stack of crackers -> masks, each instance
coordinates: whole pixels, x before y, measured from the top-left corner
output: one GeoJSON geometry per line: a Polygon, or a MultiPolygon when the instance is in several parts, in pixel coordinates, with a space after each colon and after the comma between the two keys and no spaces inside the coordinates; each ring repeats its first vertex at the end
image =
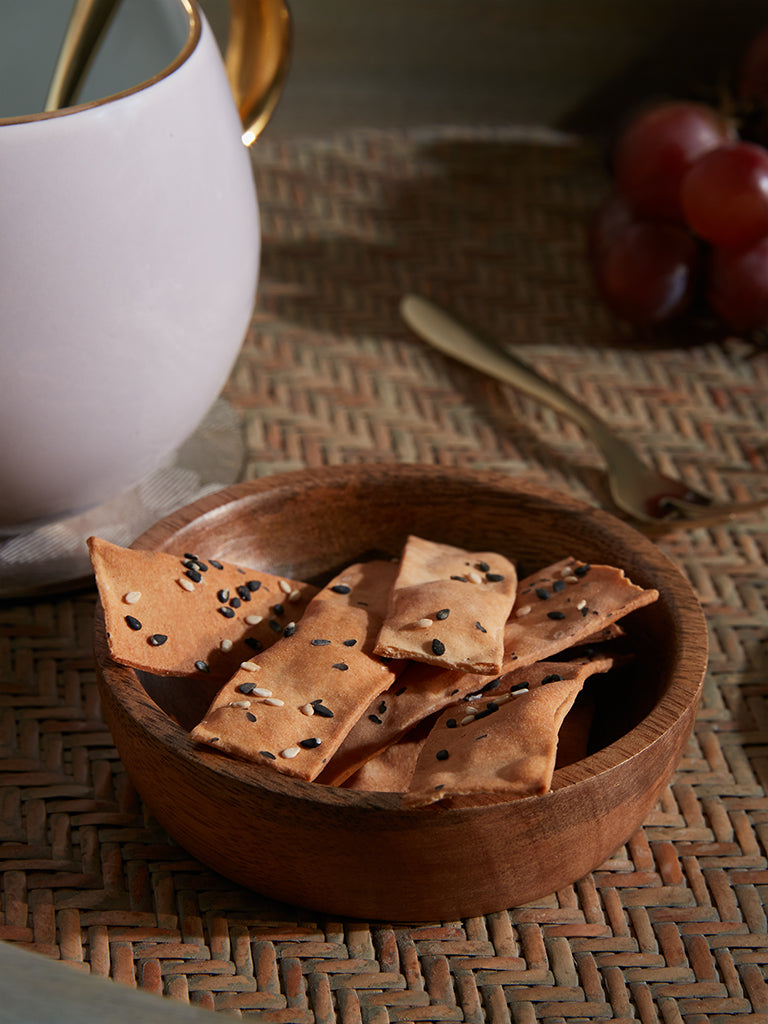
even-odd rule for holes
{"type": "Polygon", "coordinates": [[[588,677],[609,671],[617,662],[610,643],[623,632],[617,621],[658,598],[657,591],[635,585],[619,568],[565,558],[520,581],[514,563],[495,552],[473,552],[411,535],[397,560],[370,560],[349,565],[322,588],[188,552],[179,555],[122,548],[95,537],[88,544],[105,617],[110,654],[114,661],[156,675],[174,676],[185,687],[202,677],[222,683],[207,712],[190,734],[194,742],[304,780],[350,788],[401,793],[404,806],[420,806],[441,801],[455,805],[513,799],[548,791],[561,744],[573,759],[586,754],[586,731],[574,705],[588,677]]]}

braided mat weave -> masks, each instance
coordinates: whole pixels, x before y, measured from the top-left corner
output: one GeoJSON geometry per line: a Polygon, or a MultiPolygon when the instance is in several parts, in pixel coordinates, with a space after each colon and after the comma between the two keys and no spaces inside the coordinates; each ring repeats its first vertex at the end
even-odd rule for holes
{"type": "MultiPolygon", "coordinates": [[[[146,814],[118,759],[100,715],[91,652],[93,592],[0,605],[0,938],[125,984],[256,1021],[293,1024],[447,1021],[495,1024],[608,1020],[695,1024],[768,1021],[766,901],[768,894],[768,607],[768,514],[758,513],[727,525],[667,535],[658,541],[692,582],[705,608],[711,634],[711,661],[697,727],[677,773],[643,828],[592,875],[544,900],[485,917],[415,926],[332,920],[246,892],[205,869],[171,841],[146,814]]],[[[606,505],[600,457],[575,426],[521,395],[459,368],[414,339],[398,320],[397,302],[406,290],[429,295],[502,340],[514,341],[526,359],[583,398],[658,467],[726,499],[768,492],[768,355],[735,338],[642,336],[618,324],[594,301],[583,257],[585,219],[604,189],[600,158],[586,145],[548,134],[443,130],[405,135],[362,133],[302,144],[261,142],[254,157],[263,215],[264,255],[258,311],[225,395],[242,420],[248,477],[307,466],[379,460],[493,468],[606,505]]]]}

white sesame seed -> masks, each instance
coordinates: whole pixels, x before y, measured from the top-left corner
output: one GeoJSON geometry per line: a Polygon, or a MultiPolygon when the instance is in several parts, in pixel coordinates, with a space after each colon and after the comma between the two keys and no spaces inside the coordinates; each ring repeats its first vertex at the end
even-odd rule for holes
{"type": "Polygon", "coordinates": [[[297,589],[293,589],[288,595],[288,602],[295,603],[301,600],[301,592],[297,589]]]}
{"type": "Polygon", "coordinates": [[[284,701],[278,698],[272,697],[264,699],[264,703],[270,706],[280,707],[284,706],[284,701]]]}
{"type": "Polygon", "coordinates": [[[300,712],[307,716],[311,716],[315,713],[313,705],[308,703],[300,707],[300,712]]]}
{"type": "Polygon", "coordinates": [[[184,589],[189,592],[194,591],[195,587],[192,581],[185,577],[179,577],[176,582],[184,589]]]}
{"type": "Polygon", "coordinates": [[[472,723],[475,719],[475,715],[467,715],[461,720],[460,725],[464,726],[472,723]]]}
{"type": "Polygon", "coordinates": [[[251,690],[251,695],[255,697],[268,698],[272,696],[272,691],[266,688],[258,688],[258,687],[251,690]]]}
{"type": "Polygon", "coordinates": [[[280,757],[287,759],[291,759],[295,757],[299,754],[300,750],[299,746],[295,746],[284,749],[280,753],[280,757]]]}
{"type": "Polygon", "coordinates": [[[231,701],[229,706],[237,708],[248,708],[251,706],[251,702],[246,700],[231,701]]]}
{"type": "Polygon", "coordinates": [[[577,584],[579,581],[578,577],[574,575],[568,575],[563,577],[565,583],[570,585],[577,584]]]}
{"type": "Polygon", "coordinates": [[[583,600],[579,601],[576,607],[579,610],[586,607],[587,603],[585,599],[581,599],[583,600]]]}
{"type": "Polygon", "coordinates": [[[140,591],[134,590],[136,591],[130,591],[125,594],[123,598],[124,602],[130,605],[138,603],[142,596],[140,591]]]}
{"type": "Polygon", "coordinates": [[[244,661],[240,663],[240,668],[248,672],[254,672],[260,670],[261,666],[251,661],[244,661]]]}
{"type": "Polygon", "coordinates": [[[221,650],[227,652],[231,650],[233,645],[233,641],[229,638],[225,638],[221,640],[220,647],[221,650]]]}
{"type": "Polygon", "coordinates": [[[532,609],[530,605],[524,605],[515,610],[515,617],[522,617],[530,613],[532,609]]]}
{"type": "Polygon", "coordinates": [[[427,628],[433,624],[433,619],[426,617],[414,621],[413,626],[415,628],[427,628]]]}
{"type": "Polygon", "coordinates": [[[246,615],[244,620],[246,624],[251,625],[256,625],[263,621],[263,616],[256,614],[246,615]]]}
{"type": "Polygon", "coordinates": [[[278,585],[281,591],[286,594],[290,594],[293,588],[291,586],[287,581],[281,579],[278,581],[278,585]]]}
{"type": "Polygon", "coordinates": [[[474,570],[472,570],[466,574],[469,581],[478,584],[483,582],[483,578],[482,575],[474,570]]]}

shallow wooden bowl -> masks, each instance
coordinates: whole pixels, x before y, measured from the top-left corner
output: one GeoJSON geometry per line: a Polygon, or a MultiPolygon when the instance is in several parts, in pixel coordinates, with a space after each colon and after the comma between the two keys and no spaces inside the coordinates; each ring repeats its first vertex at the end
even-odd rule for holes
{"type": "Polygon", "coordinates": [[[96,615],[96,652],[104,712],[123,762],[148,807],[173,838],[200,861],[233,880],[282,901],[340,915],[370,919],[420,921],[473,916],[528,902],[568,885],[599,865],[641,825],[673,770],[691,731],[705,668],[707,639],[702,611],[689,584],[653,543],[615,518],[572,499],[501,475],[416,466],[364,465],[290,473],[234,486],[205,498],[164,519],[139,538],[133,546],[225,559],[301,579],[320,581],[332,571],[372,550],[397,554],[409,532],[475,550],[497,550],[518,561],[521,576],[565,556],[622,566],[634,582],[660,590],[660,601],[625,620],[636,642],[637,657],[625,676],[599,699],[593,753],[556,771],[552,790],[546,795],[482,807],[402,809],[399,795],[355,792],[302,782],[191,744],[185,731],[203,714],[210,694],[170,680],[144,676],[115,664],[107,657],[103,617],[96,615]]]}

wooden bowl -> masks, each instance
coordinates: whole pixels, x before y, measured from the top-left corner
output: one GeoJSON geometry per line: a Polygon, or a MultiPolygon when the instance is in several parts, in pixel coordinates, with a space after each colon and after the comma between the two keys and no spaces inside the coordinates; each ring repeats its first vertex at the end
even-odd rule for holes
{"type": "Polygon", "coordinates": [[[596,749],[584,759],[557,770],[550,793],[491,806],[402,808],[399,795],[350,791],[299,781],[191,744],[186,731],[203,714],[210,692],[191,700],[190,685],[142,675],[113,663],[107,656],[103,616],[96,614],[96,651],[104,713],[126,769],[151,812],[178,843],[205,864],[238,883],[282,901],[338,915],[379,920],[430,921],[478,915],[531,901],[572,883],[599,865],[641,825],[674,769],[692,728],[706,664],[707,636],[702,612],[690,585],[652,542],[619,520],[571,498],[497,474],[423,466],[363,465],[294,472],[237,485],[202,499],[159,522],[137,540],[133,546],[219,558],[314,582],[372,549],[397,555],[408,533],[478,550],[496,550],[516,560],[521,576],[565,556],[621,566],[636,583],[658,588],[660,600],[625,620],[638,654],[621,685],[612,685],[600,698],[596,749]]]}

